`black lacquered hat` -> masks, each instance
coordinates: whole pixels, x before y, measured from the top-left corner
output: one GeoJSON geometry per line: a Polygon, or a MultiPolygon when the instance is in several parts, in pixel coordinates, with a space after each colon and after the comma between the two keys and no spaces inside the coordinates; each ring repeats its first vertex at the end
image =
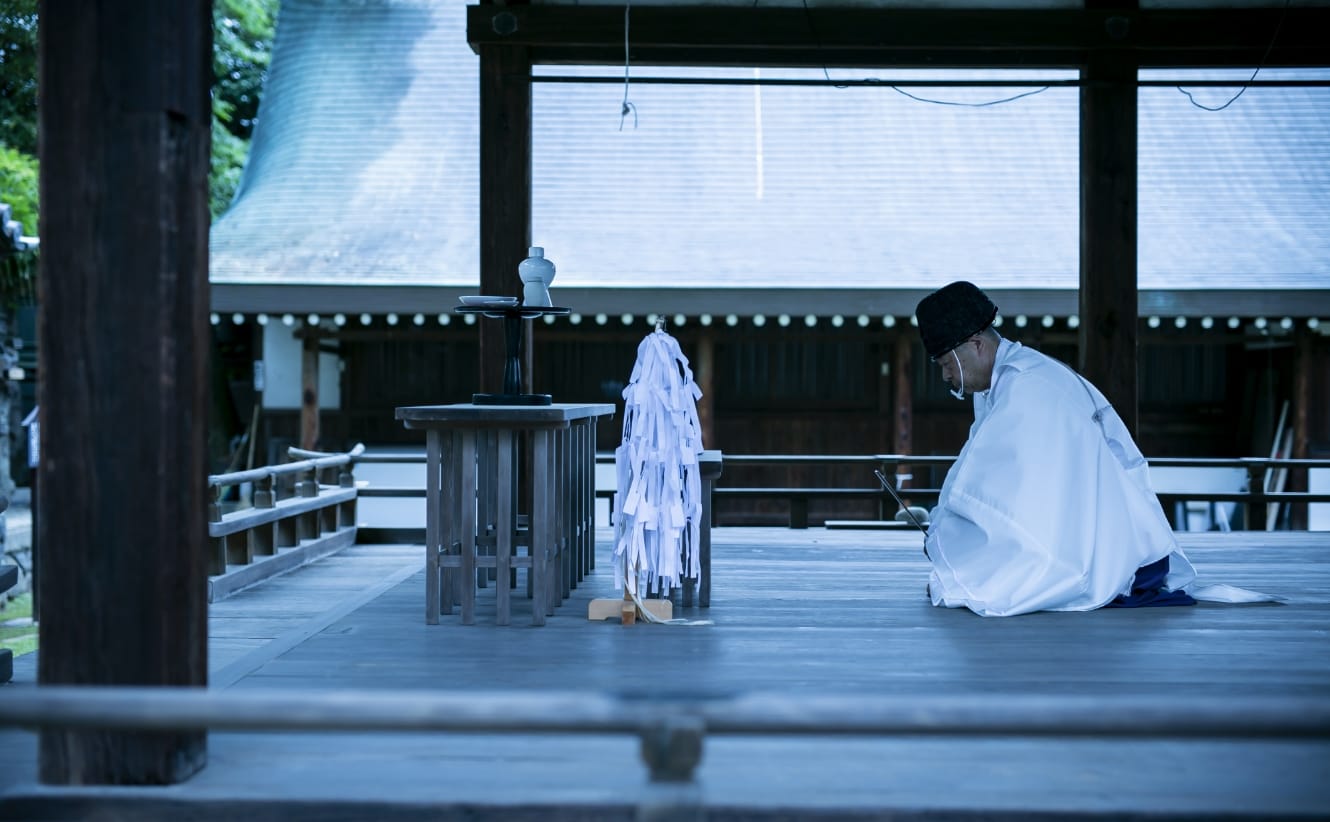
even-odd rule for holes
{"type": "Polygon", "coordinates": [[[998,313],[997,307],[979,288],[967,281],[956,281],[930,294],[920,301],[915,311],[921,339],[929,357],[935,359],[951,350],[973,335],[989,327],[998,313]]]}

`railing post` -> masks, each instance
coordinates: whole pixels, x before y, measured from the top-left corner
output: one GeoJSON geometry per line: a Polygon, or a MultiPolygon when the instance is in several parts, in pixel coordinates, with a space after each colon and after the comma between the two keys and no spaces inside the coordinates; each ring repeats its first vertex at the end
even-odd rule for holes
{"type": "MultiPolygon", "coordinates": [[[[300,541],[298,523],[299,517],[288,517],[276,520],[276,547],[292,547],[298,545],[300,541]]],[[[294,488],[293,475],[286,473],[273,475],[274,503],[294,497],[294,488]]]]}
{"type": "Polygon", "coordinates": [[[1253,531],[1265,530],[1266,524],[1266,506],[1264,498],[1265,490],[1265,468],[1256,463],[1248,463],[1248,488],[1249,500],[1247,507],[1246,530],[1253,531]]]}
{"type": "MultiPolygon", "coordinates": [[[[356,500],[352,499],[337,506],[337,520],[336,524],[338,528],[354,526],[356,522],[356,500]]],[[[345,489],[355,489],[354,466],[354,460],[349,460],[341,468],[338,475],[338,487],[345,489]]]]}
{"type": "Polygon", "coordinates": [[[275,495],[273,485],[273,475],[269,474],[257,482],[255,487],[253,499],[253,507],[258,508],[267,509],[275,507],[275,495]]]}
{"type": "MultiPolygon", "coordinates": [[[[317,521],[319,530],[319,534],[335,532],[338,528],[339,511],[338,506],[334,505],[319,509],[317,521]]],[[[321,469],[317,469],[314,473],[317,487],[320,491],[323,485],[335,488],[338,478],[339,466],[327,466],[321,469]]]]}
{"type": "MultiPolygon", "coordinates": [[[[212,576],[221,574],[226,572],[227,548],[226,536],[209,538],[208,574],[212,576]]],[[[222,522],[221,501],[224,486],[218,484],[211,487],[212,497],[208,506],[208,523],[218,523],[222,522]]]]}
{"type": "MultiPolygon", "coordinates": [[[[317,510],[298,515],[297,520],[297,542],[306,539],[316,539],[320,534],[320,516],[317,510]]],[[[300,478],[296,484],[296,496],[302,498],[316,498],[319,494],[319,487],[316,468],[311,467],[300,472],[300,478]]]]}
{"type": "Polygon", "coordinates": [[[701,759],[705,729],[701,719],[694,717],[669,717],[643,730],[641,734],[641,755],[649,770],[649,781],[637,810],[636,822],[701,822],[706,818],[700,788],[694,777],[695,769],[701,759]]]}
{"type": "Polygon", "coordinates": [[[790,499],[790,529],[808,529],[808,498],[805,496],[792,496],[790,499]]]}
{"type": "Polygon", "coordinates": [[[220,523],[222,520],[221,499],[225,486],[219,484],[212,487],[212,498],[208,507],[208,521],[211,523],[220,523]]]}
{"type": "MultiPolygon", "coordinates": [[[[274,554],[277,542],[276,535],[276,523],[268,523],[249,529],[248,534],[249,552],[251,556],[265,556],[274,554]]],[[[270,473],[255,483],[253,494],[253,507],[257,509],[270,509],[275,507],[274,494],[272,488],[273,479],[270,473]]]]}
{"type": "Polygon", "coordinates": [[[310,467],[299,473],[301,478],[296,485],[296,495],[303,498],[313,498],[319,496],[319,487],[317,477],[317,469],[310,467]]]}

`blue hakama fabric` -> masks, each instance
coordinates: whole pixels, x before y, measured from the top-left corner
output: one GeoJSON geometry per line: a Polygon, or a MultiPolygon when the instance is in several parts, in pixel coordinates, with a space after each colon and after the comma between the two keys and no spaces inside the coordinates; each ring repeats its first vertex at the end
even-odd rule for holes
{"type": "Polygon", "coordinates": [[[1183,590],[1166,590],[1164,586],[1169,570],[1169,557],[1166,556],[1157,561],[1146,565],[1137,570],[1129,593],[1119,595],[1103,607],[1110,608],[1159,607],[1194,605],[1197,601],[1183,590]]]}

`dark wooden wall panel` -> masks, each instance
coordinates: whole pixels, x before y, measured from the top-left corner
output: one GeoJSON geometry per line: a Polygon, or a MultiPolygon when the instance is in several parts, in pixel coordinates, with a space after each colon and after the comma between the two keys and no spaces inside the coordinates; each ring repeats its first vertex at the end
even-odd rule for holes
{"type": "MultiPolygon", "coordinates": [[[[908,373],[914,454],[957,454],[972,423],[972,405],[951,398],[936,366],[925,357],[912,329],[702,327],[694,323],[670,330],[695,368],[700,338],[714,339],[716,433],[703,444],[734,454],[848,454],[893,453],[894,375],[883,376],[883,364],[896,361],[896,340],[904,339],[911,348],[908,373]]],[[[1239,331],[1156,328],[1143,333],[1139,394],[1142,400],[1140,446],[1148,456],[1237,456],[1251,454],[1257,432],[1264,430],[1278,392],[1292,386],[1292,343],[1254,344],[1239,331]]],[[[444,328],[348,333],[339,345],[346,362],[341,413],[323,412],[324,447],[342,449],[361,441],[372,444],[420,444],[418,436],[401,428],[391,410],[400,405],[467,401],[477,387],[477,328],[456,323],[444,328]]],[[[642,323],[624,327],[615,317],[608,325],[533,322],[533,388],[560,401],[613,402],[620,412],[599,422],[598,449],[611,452],[619,443],[622,429],[622,391],[630,378],[640,342],[650,332],[642,323]]],[[[721,486],[866,487],[872,478],[856,468],[727,468],[721,486]]],[[[1309,452],[1330,447],[1327,419],[1327,338],[1311,335],[1309,398],[1309,452]]],[[[1000,330],[1005,337],[1032,346],[1068,364],[1077,362],[1076,332],[1060,323],[1048,329],[1036,320],[1020,328],[1009,318],[1000,330]]],[[[729,522],[787,523],[789,507],[781,501],[727,500],[718,512],[729,522]]],[[[809,519],[876,517],[875,503],[813,501],[809,519]]],[[[299,434],[293,414],[265,413],[267,435],[290,439],[299,434]]],[[[912,465],[914,486],[936,488],[943,482],[943,470],[912,465]]]]}

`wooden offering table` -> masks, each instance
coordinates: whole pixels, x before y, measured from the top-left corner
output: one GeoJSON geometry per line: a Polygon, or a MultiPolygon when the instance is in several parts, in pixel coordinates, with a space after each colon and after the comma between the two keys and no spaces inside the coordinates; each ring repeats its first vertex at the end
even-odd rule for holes
{"type": "Polygon", "coordinates": [[[462,624],[475,624],[476,587],[496,582],[496,623],[503,626],[510,623],[510,589],[517,568],[528,568],[527,589],[532,601],[532,623],[539,626],[594,564],[595,419],[615,412],[614,404],[552,404],[539,407],[467,404],[398,407],[395,415],[407,428],[426,431],[427,463],[426,498],[426,623],[437,624],[441,613],[451,614],[454,602],[460,602],[462,624]],[[528,505],[528,527],[520,529],[519,506],[528,505]],[[513,556],[520,543],[528,546],[527,556],[513,556]]]}

